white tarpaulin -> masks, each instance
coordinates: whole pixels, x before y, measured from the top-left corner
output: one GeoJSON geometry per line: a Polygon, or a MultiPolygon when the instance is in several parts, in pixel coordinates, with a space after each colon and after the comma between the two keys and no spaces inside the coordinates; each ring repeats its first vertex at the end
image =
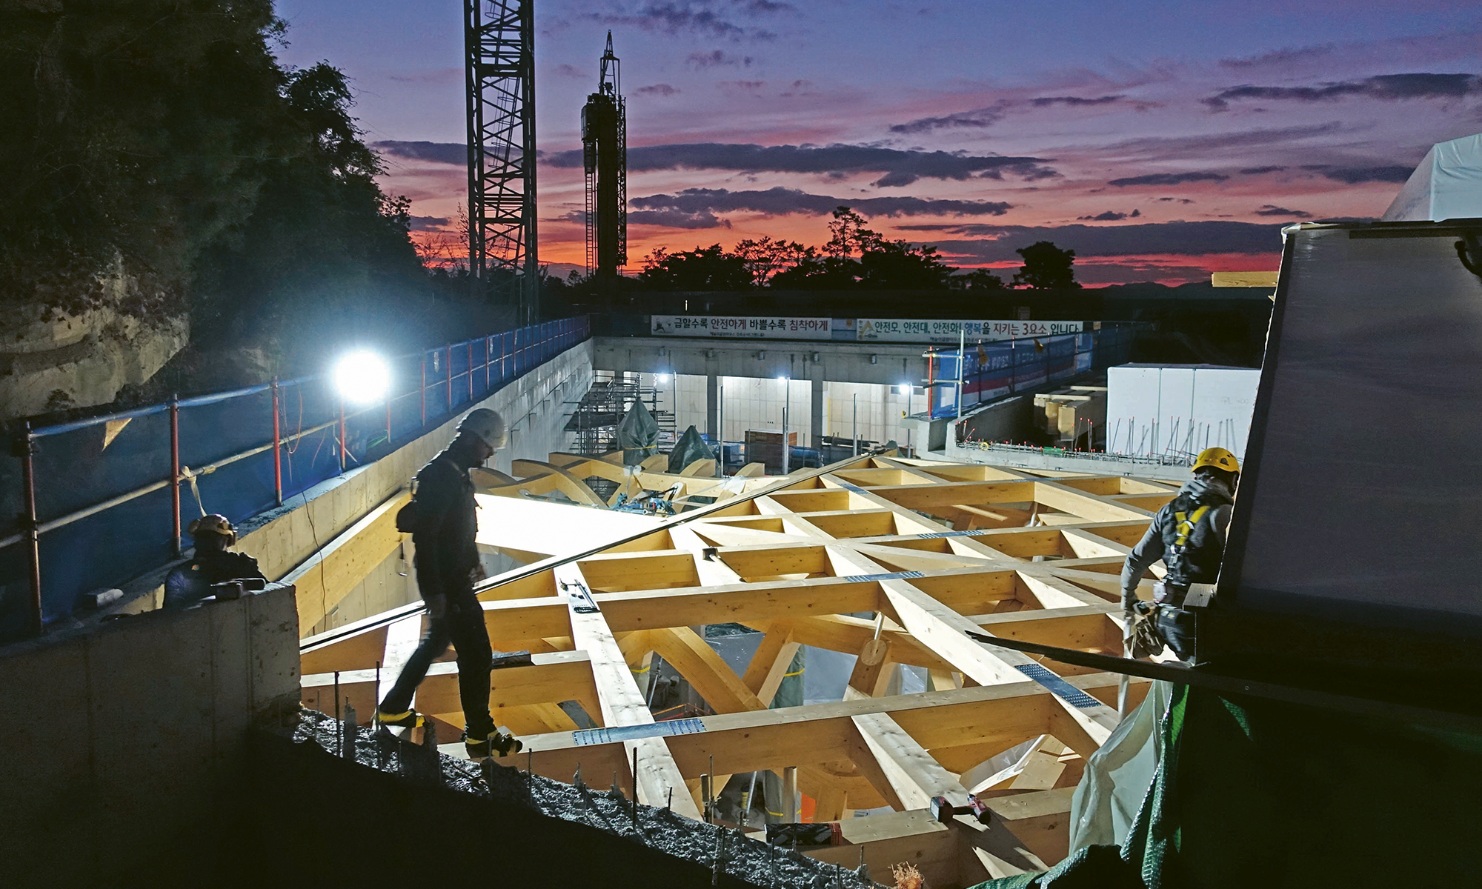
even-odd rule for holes
{"type": "Polygon", "coordinates": [[[1482,217],[1482,133],[1434,144],[1381,218],[1386,221],[1439,221],[1447,219],[1482,217]]]}

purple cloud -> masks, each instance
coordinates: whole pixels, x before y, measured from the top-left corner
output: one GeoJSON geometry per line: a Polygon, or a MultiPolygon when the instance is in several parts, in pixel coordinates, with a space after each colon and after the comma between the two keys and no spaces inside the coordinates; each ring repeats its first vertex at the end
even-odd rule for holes
{"type": "Polygon", "coordinates": [[[1281,217],[1295,219],[1308,219],[1313,218],[1313,214],[1302,211],[1290,209],[1273,205],[1267,204],[1254,211],[1255,215],[1270,217],[1281,217]]]}
{"type": "Polygon", "coordinates": [[[1415,99],[1455,99],[1482,94],[1482,76],[1467,74],[1406,73],[1374,76],[1357,80],[1330,82],[1314,87],[1269,87],[1245,85],[1224,90],[1201,101],[1213,110],[1222,111],[1227,109],[1231,101],[1256,100],[1310,102],[1330,101],[1352,96],[1388,101],[1401,101],[1415,99]]]}
{"type": "Polygon", "coordinates": [[[1108,185],[1116,187],[1146,186],[1144,185],[1167,186],[1202,181],[1226,181],[1229,177],[1222,174],[1210,172],[1187,172],[1185,173],[1151,174],[1140,176],[1115,179],[1109,181],[1108,185]]]}
{"type": "Polygon", "coordinates": [[[1413,171],[1413,167],[1397,165],[1349,166],[1319,164],[1315,165],[1305,165],[1301,168],[1329,179],[1351,185],[1371,182],[1405,183],[1413,171]]]}
{"type": "Polygon", "coordinates": [[[751,56],[734,56],[719,49],[708,52],[692,52],[686,58],[686,63],[692,67],[703,69],[724,66],[749,67],[753,60],[751,56]]]}
{"type": "Polygon", "coordinates": [[[404,159],[462,166],[468,165],[468,149],[465,143],[441,143],[426,141],[382,141],[373,143],[370,147],[381,154],[404,159]]]}
{"type": "Polygon", "coordinates": [[[1079,259],[1097,256],[1243,254],[1259,255],[1280,253],[1281,247],[1280,225],[1226,221],[1178,221],[1114,226],[1096,226],[1077,224],[1061,226],[1011,226],[983,223],[910,224],[899,227],[904,230],[963,236],[974,240],[931,241],[944,251],[970,256],[978,261],[993,262],[1017,260],[1016,248],[1042,240],[1053,241],[1059,248],[1075,250],[1079,259]]]}
{"type": "MultiPolygon", "coordinates": [[[[996,216],[1005,214],[1013,205],[1003,202],[925,199],[910,197],[891,197],[850,199],[808,193],[797,189],[775,187],[762,191],[732,191],[725,189],[686,189],[674,194],[659,194],[630,198],[630,206],[638,210],[655,210],[681,213],[696,217],[703,213],[752,212],[776,215],[827,215],[840,206],[848,206],[869,216],[996,216]]],[[[635,218],[630,209],[629,220],[635,218]]]]}
{"type": "Polygon", "coordinates": [[[697,34],[706,37],[733,40],[771,41],[776,38],[775,32],[733,20],[732,15],[738,13],[764,16],[793,11],[791,5],[765,0],[751,0],[745,3],[711,3],[706,0],[679,0],[679,2],[649,3],[629,14],[588,13],[584,18],[612,27],[632,27],[648,32],[670,35],[697,34]]]}
{"type": "Polygon", "coordinates": [[[1105,222],[1120,221],[1131,218],[1139,218],[1141,215],[1140,210],[1135,209],[1129,213],[1114,211],[1106,211],[1100,214],[1083,216],[1077,218],[1082,221],[1088,221],[1105,222]]]}
{"type": "MultiPolygon", "coordinates": [[[[859,172],[880,174],[875,187],[895,187],[908,185],[922,179],[965,181],[977,177],[1001,179],[1006,173],[1032,181],[1059,175],[1039,158],[967,154],[954,152],[904,150],[880,147],[837,144],[823,146],[801,145],[764,146],[753,144],[711,143],[690,143],[629,148],[628,165],[631,171],[694,169],[718,169],[749,173],[772,172],[830,175],[859,172]]],[[[552,153],[545,161],[557,167],[577,168],[583,163],[581,150],[552,153]]]]}

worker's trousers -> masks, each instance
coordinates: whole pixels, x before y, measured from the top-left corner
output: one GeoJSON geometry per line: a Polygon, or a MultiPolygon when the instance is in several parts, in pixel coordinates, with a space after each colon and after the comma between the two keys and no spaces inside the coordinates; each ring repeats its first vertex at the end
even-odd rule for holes
{"type": "Polygon", "coordinates": [[[451,643],[456,652],[460,698],[469,738],[483,739],[496,728],[489,711],[492,652],[482,607],[469,587],[448,595],[447,610],[443,616],[430,618],[426,632],[379,708],[385,713],[399,713],[410,709],[415,690],[426,675],[432,662],[442,655],[451,643]]]}

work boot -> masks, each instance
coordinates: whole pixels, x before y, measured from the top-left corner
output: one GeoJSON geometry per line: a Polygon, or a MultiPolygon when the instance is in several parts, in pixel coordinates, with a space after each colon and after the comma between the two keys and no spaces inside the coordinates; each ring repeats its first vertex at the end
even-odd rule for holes
{"type": "Polygon", "coordinates": [[[380,725],[403,728],[414,728],[424,725],[423,716],[413,709],[400,712],[389,712],[378,708],[377,713],[377,720],[380,725]]]}
{"type": "Polygon", "coordinates": [[[482,739],[478,739],[474,736],[465,733],[465,745],[467,756],[471,759],[483,759],[492,756],[504,757],[518,752],[523,749],[523,743],[512,735],[495,730],[489,733],[482,739]]]}

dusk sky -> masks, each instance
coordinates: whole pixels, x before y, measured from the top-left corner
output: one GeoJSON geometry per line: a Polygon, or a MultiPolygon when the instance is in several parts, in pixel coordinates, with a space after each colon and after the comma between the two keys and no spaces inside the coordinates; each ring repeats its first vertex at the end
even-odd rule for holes
{"type": "MultiPolygon", "coordinates": [[[[1273,270],[1279,261],[1280,225],[1301,220],[1379,216],[1432,143],[1482,131],[1482,3],[1423,0],[1350,2],[854,2],[535,0],[540,255],[559,274],[583,260],[579,109],[597,84],[599,58],[611,29],[628,107],[629,273],[654,246],[676,251],[768,235],[820,245],[833,207],[847,203],[890,237],[936,245],[952,265],[994,267],[1006,278],[1020,265],[1015,249],[1043,239],[1076,251],[1077,277],[1085,284],[1206,281],[1211,270],[1273,270]]],[[[417,239],[460,252],[455,219],[466,198],[461,0],[278,0],[288,30],[280,61],[298,67],[325,60],[349,74],[367,142],[383,153],[386,191],[411,197],[417,239]]]]}

